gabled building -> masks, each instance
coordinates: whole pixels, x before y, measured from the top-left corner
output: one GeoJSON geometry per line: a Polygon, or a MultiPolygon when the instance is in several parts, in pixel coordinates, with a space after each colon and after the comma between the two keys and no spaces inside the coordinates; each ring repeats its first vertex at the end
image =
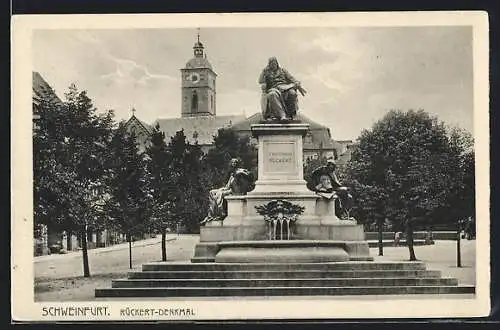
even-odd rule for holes
{"type": "MultiPolygon", "coordinates": [[[[39,107],[42,99],[53,100],[57,103],[62,103],[51,87],[41,75],[37,72],[32,72],[32,111],[33,133],[35,135],[38,128],[38,123],[40,118],[39,107]]],[[[49,241],[50,235],[48,226],[44,225],[35,225],[34,249],[35,255],[47,254],[49,250],[49,241]]]]}
{"type": "Polygon", "coordinates": [[[138,144],[141,151],[145,151],[145,149],[148,145],[150,141],[150,137],[153,131],[153,126],[146,123],[135,116],[136,109],[132,109],[132,115],[126,123],[127,130],[135,135],[138,144]]]}
{"type": "Polygon", "coordinates": [[[339,147],[338,151],[337,162],[339,165],[343,165],[347,163],[351,158],[351,148],[353,144],[353,140],[337,140],[336,143],[339,147]]]}
{"type": "Polygon", "coordinates": [[[32,72],[32,95],[33,127],[36,131],[38,121],[40,117],[39,110],[39,106],[42,99],[54,101],[55,104],[62,104],[62,102],[50,85],[46,81],[38,72],[32,72]]]}
{"type": "Polygon", "coordinates": [[[234,123],[240,121],[246,117],[236,115],[234,116],[198,116],[168,119],[157,119],[153,124],[153,128],[158,123],[160,130],[164,132],[168,143],[169,141],[169,137],[174,136],[176,132],[183,128],[187,141],[192,144],[197,144],[201,147],[202,151],[206,153],[213,145],[214,136],[216,136],[219,129],[232,127],[234,123]]]}

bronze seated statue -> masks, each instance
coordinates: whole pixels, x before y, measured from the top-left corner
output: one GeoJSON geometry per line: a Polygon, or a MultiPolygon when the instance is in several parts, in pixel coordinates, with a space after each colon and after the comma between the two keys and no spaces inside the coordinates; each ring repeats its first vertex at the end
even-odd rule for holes
{"type": "Polygon", "coordinates": [[[237,159],[231,159],[231,166],[229,178],[225,186],[215,189],[209,190],[209,208],[207,216],[199,223],[202,225],[212,221],[223,221],[227,216],[227,202],[225,197],[231,195],[245,195],[254,188],[254,179],[252,173],[246,169],[240,167],[241,161],[237,159]]]}
{"type": "Polygon", "coordinates": [[[347,187],[343,186],[335,174],[336,165],[333,159],[329,159],[326,165],[318,167],[311,173],[311,182],[308,184],[309,188],[325,199],[335,199],[335,215],[340,219],[350,219],[350,214],[353,204],[353,198],[347,187]]]}
{"type": "Polygon", "coordinates": [[[263,119],[269,121],[285,121],[292,120],[296,117],[298,109],[298,99],[297,92],[299,92],[304,96],[306,92],[301,86],[299,82],[285,69],[279,66],[277,59],[274,57],[270,57],[268,64],[263,70],[259,78],[259,84],[261,85],[262,93],[261,104],[263,119]]]}

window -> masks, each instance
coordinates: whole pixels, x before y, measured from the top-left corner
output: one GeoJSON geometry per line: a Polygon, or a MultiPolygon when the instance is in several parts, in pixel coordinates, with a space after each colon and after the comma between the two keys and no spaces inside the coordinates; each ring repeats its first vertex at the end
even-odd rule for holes
{"type": "Polygon", "coordinates": [[[192,97],[191,108],[192,112],[197,112],[198,108],[198,97],[196,89],[195,91],[193,91],[192,97]]]}
{"type": "Polygon", "coordinates": [[[214,98],[212,94],[211,97],[211,109],[214,109],[214,98]]]}

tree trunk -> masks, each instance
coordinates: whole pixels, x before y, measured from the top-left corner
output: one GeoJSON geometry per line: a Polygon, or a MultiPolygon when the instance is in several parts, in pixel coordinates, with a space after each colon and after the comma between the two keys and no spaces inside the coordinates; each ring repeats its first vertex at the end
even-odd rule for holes
{"type": "Polygon", "coordinates": [[[406,226],[407,237],[406,239],[409,250],[410,257],[409,260],[411,261],[415,261],[417,260],[415,254],[414,247],[413,228],[411,221],[408,221],[407,225],[406,226]]]}
{"type": "Polygon", "coordinates": [[[127,237],[129,245],[129,268],[132,269],[132,238],[130,234],[127,234],[127,237]]]}
{"type": "Polygon", "coordinates": [[[457,232],[457,267],[462,267],[461,262],[461,229],[460,222],[458,223],[457,232]]]}
{"type": "Polygon", "coordinates": [[[378,254],[379,256],[383,256],[383,222],[384,221],[380,220],[378,222],[378,254]]]}
{"type": "Polygon", "coordinates": [[[167,256],[166,243],[167,233],[166,228],[162,228],[162,234],[161,232],[162,238],[161,248],[162,250],[162,261],[167,261],[167,256]]]}
{"type": "Polygon", "coordinates": [[[71,251],[73,250],[72,243],[72,232],[68,230],[66,232],[67,237],[66,238],[66,243],[67,243],[66,245],[67,251],[71,251]]]}
{"type": "Polygon", "coordinates": [[[90,277],[89,261],[88,256],[87,237],[87,235],[86,228],[82,229],[80,235],[81,237],[82,249],[83,263],[84,277],[90,277]]]}

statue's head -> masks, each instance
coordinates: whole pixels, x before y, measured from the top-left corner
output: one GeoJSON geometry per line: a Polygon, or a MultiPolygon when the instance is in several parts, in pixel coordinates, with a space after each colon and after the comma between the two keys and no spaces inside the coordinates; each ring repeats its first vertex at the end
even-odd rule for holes
{"type": "Polygon", "coordinates": [[[324,189],[331,189],[333,188],[331,183],[330,178],[328,175],[321,175],[319,179],[320,186],[324,189]]]}
{"type": "Polygon", "coordinates": [[[232,158],[230,162],[230,167],[233,169],[235,169],[239,167],[241,163],[241,161],[237,158],[232,158]]]}
{"type": "Polygon", "coordinates": [[[276,57],[270,57],[268,61],[268,66],[271,70],[275,70],[279,68],[278,62],[276,57]]]}
{"type": "Polygon", "coordinates": [[[333,158],[329,158],[327,161],[327,166],[326,164],[327,168],[331,171],[334,171],[336,168],[337,167],[335,162],[333,158]]]}

